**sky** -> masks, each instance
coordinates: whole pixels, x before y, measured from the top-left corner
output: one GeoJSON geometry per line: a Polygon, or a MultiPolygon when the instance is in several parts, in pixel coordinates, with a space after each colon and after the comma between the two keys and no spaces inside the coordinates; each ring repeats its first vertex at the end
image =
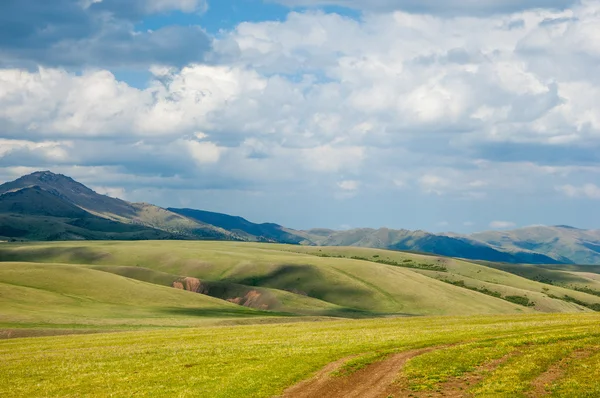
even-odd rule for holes
{"type": "Polygon", "coordinates": [[[166,207],[188,207],[243,216],[254,222],[275,222],[293,228],[401,228],[464,233],[538,225],[569,225],[593,230],[600,226],[600,0],[146,0],[4,0],[0,2],[0,183],[40,169],[66,174],[101,193],[131,201],[147,202],[166,207]]]}

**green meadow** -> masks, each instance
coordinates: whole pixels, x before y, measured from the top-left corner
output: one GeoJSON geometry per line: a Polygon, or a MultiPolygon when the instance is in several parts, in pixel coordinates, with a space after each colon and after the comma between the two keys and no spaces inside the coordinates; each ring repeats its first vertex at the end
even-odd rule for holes
{"type": "MultiPolygon", "coordinates": [[[[496,396],[525,396],[534,380],[556,362],[571,355],[576,349],[585,349],[595,353],[586,359],[587,364],[597,364],[600,333],[598,326],[600,316],[593,314],[581,315],[527,315],[471,317],[435,317],[295,323],[289,324],[193,328],[4,340],[0,342],[0,394],[4,397],[35,396],[157,396],[266,397],[280,394],[288,387],[306,378],[330,362],[353,355],[371,355],[379,351],[387,353],[431,346],[441,348],[414,358],[397,375],[398,390],[415,392],[438,392],[449,379],[462,377],[489,361],[514,353],[509,362],[491,372],[479,385],[470,386],[474,392],[501,394],[496,396]],[[539,365],[532,367],[526,365],[539,359],[539,365]],[[408,383],[408,389],[402,390],[402,383],[408,383]],[[462,345],[451,347],[446,345],[458,343],[462,345]]],[[[598,392],[598,367],[575,362],[563,376],[548,388],[555,396],[572,397],[579,391],[598,392]]]]}
{"type": "Polygon", "coordinates": [[[383,396],[503,396],[507,397],[554,396],[561,397],[600,396],[600,315],[595,311],[600,304],[596,267],[538,268],[476,263],[437,256],[371,249],[311,247],[251,243],[168,241],[144,242],[106,242],[4,243],[0,245],[0,362],[0,396],[159,396],[268,397],[278,395],[336,360],[341,362],[325,376],[335,383],[347,379],[346,387],[401,353],[409,353],[404,363],[388,369],[390,381],[383,396]]]}

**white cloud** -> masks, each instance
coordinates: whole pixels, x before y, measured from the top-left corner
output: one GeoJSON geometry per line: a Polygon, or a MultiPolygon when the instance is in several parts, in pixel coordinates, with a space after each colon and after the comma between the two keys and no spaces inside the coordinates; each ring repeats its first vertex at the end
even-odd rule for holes
{"type": "Polygon", "coordinates": [[[51,161],[67,161],[69,158],[70,148],[73,148],[73,143],[68,141],[49,141],[35,142],[23,140],[13,140],[0,138],[0,158],[8,156],[12,154],[16,156],[22,156],[26,153],[32,155],[38,155],[42,158],[51,161]]]}
{"type": "Polygon", "coordinates": [[[435,175],[425,175],[420,178],[419,182],[424,192],[436,194],[441,196],[450,185],[450,181],[442,177],[435,175]]]}
{"type": "Polygon", "coordinates": [[[516,223],[507,221],[494,221],[489,224],[490,228],[497,229],[507,229],[516,227],[516,223]]]}
{"type": "Polygon", "coordinates": [[[581,186],[574,186],[569,184],[557,187],[556,189],[564,194],[569,197],[576,198],[580,197],[594,199],[600,199],[600,187],[592,183],[588,183],[581,186]]]}
{"type": "MultiPolygon", "coordinates": [[[[0,144],[2,167],[65,167],[111,168],[112,180],[97,185],[115,187],[121,182],[147,184],[165,181],[129,177],[161,175],[182,186],[203,181],[210,187],[255,191],[351,193],[367,186],[401,197],[425,194],[450,198],[489,200],[507,194],[526,196],[545,195],[558,185],[566,195],[594,197],[596,188],[566,182],[595,181],[600,165],[595,156],[600,145],[600,119],[595,104],[600,103],[600,81],[594,73],[600,52],[594,41],[600,24],[600,1],[589,1],[563,11],[539,9],[513,13],[451,18],[403,12],[366,13],[358,20],[317,11],[291,13],[286,20],[243,24],[218,36],[209,64],[190,64],[180,69],[155,66],[150,68],[153,80],[147,89],[137,89],[117,80],[109,71],[98,69],[76,74],[61,69],[41,68],[36,71],[0,68],[0,129],[6,142],[0,144]],[[397,188],[416,187],[421,189],[398,192],[397,188]]],[[[184,12],[201,3],[183,0],[169,3],[184,12]]],[[[166,0],[152,6],[165,8],[166,0]]]]}
{"type": "Polygon", "coordinates": [[[222,149],[215,144],[211,142],[206,142],[188,141],[183,143],[183,145],[187,145],[188,149],[190,152],[194,160],[200,165],[204,164],[217,163],[219,160],[221,155],[222,149]]]}
{"type": "Polygon", "coordinates": [[[420,13],[427,13],[454,14],[482,15],[497,13],[507,13],[534,8],[548,8],[552,7],[557,8],[567,7],[575,3],[575,0],[461,0],[448,0],[444,1],[434,0],[272,0],[288,6],[301,6],[334,5],[348,7],[368,11],[378,11],[380,12],[398,10],[405,10],[420,13]]]}
{"type": "Polygon", "coordinates": [[[350,180],[346,180],[342,181],[337,184],[340,189],[346,191],[357,191],[359,188],[360,184],[358,181],[350,180]]]}
{"type": "Polygon", "coordinates": [[[178,10],[189,13],[196,11],[197,12],[205,12],[208,8],[208,3],[204,0],[146,0],[146,8],[149,13],[165,12],[171,10],[178,10]]]}
{"type": "Polygon", "coordinates": [[[118,187],[112,187],[94,186],[89,187],[98,193],[109,196],[115,198],[117,198],[125,200],[127,199],[126,191],[124,188],[118,187]]]}

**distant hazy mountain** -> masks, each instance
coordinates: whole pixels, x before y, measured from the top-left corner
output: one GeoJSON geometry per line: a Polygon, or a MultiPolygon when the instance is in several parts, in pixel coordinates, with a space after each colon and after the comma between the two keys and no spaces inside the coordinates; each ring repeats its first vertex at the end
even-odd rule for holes
{"type": "Polygon", "coordinates": [[[301,243],[304,239],[300,236],[292,232],[279,225],[271,223],[256,224],[238,216],[232,216],[224,214],[192,209],[183,209],[167,208],[170,211],[197,221],[219,227],[232,232],[239,236],[244,237],[248,240],[255,241],[266,241],[295,244],[301,243]]]}
{"type": "Polygon", "coordinates": [[[515,263],[555,264],[560,263],[600,264],[600,231],[587,231],[565,226],[524,228],[512,231],[491,231],[469,235],[447,234],[434,234],[423,231],[380,229],[358,229],[343,231],[320,229],[297,231],[272,223],[257,224],[240,217],[192,209],[164,209],[150,204],[129,202],[99,194],[66,176],[45,171],[31,174],[0,186],[0,240],[48,240],[115,239],[129,240],[146,239],[202,239],[271,242],[323,246],[352,246],[423,252],[475,260],[515,263]]]}
{"type": "Polygon", "coordinates": [[[554,264],[560,261],[545,255],[527,250],[512,248],[503,249],[495,247],[485,242],[458,235],[454,236],[433,234],[423,231],[395,230],[383,228],[379,229],[357,229],[346,231],[337,231],[322,229],[315,229],[303,232],[305,240],[317,245],[324,246],[353,246],[433,253],[446,256],[470,259],[485,259],[489,261],[519,263],[545,263],[554,264]]]}
{"type": "Polygon", "coordinates": [[[584,230],[566,226],[533,226],[509,231],[492,231],[473,234],[471,238],[487,243],[501,250],[528,250],[546,255],[559,262],[581,264],[600,264],[600,230],[584,230]]]}

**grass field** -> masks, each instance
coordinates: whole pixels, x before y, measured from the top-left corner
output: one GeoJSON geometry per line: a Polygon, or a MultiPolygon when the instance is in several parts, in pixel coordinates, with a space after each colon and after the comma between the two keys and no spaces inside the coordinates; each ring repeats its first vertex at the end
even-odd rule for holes
{"type": "Polygon", "coordinates": [[[459,387],[478,396],[530,397],[539,382],[552,372],[553,378],[542,390],[558,397],[595,396],[599,395],[600,316],[593,314],[567,315],[563,314],[471,317],[433,317],[300,323],[263,326],[211,327],[185,329],[4,340],[0,342],[0,395],[4,397],[37,396],[158,396],[267,397],[280,394],[289,386],[307,378],[330,362],[356,355],[347,361],[362,362],[355,374],[351,371],[332,378],[351,378],[356,374],[368,372],[371,360],[383,360],[392,353],[432,346],[432,351],[411,358],[403,368],[395,369],[388,396],[435,396],[441,392],[448,393],[459,387]],[[582,361],[568,362],[575,355],[581,355],[582,361]]]}
{"type": "Polygon", "coordinates": [[[0,397],[41,396],[160,396],[267,397],[281,394],[285,397],[433,397],[437,396],[532,397],[551,395],[559,397],[600,396],[600,314],[594,313],[600,300],[592,285],[572,285],[577,277],[595,281],[595,268],[574,266],[564,270],[541,267],[538,275],[527,265],[523,270],[426,255],[357,248],[326,248],[226,242],[159,241],[155,242],[71,242],[0,245],[0,338],[11,337],[0,341],[0,397]],[[314,380],[309,378],[327,365],[327,370],[314,380]],[[543,274],[555,277],[552,283],[536,276],[543,274]]]}

